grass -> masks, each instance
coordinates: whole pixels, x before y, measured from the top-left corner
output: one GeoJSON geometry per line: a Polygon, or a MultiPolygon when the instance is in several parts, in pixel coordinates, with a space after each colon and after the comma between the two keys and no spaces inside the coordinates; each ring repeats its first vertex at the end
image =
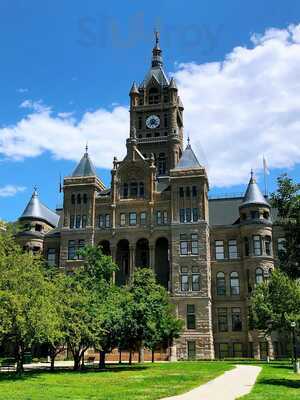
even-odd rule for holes
{"type": "Polygon", "coordinates": [[[88,370],[83,372],[59,371],[52,373],[41,371],[26,372],[20,379],[14,374],[0,373],[0,400],[7,400],[124,400],[152,400],[183,393],[212,379],[233,367],[227,362],[215,362],[191,362],[163,363],[126,366],[109,366],[106,371],[92,371],[88,370]]]}
{"type": "Polygon", "coordinates": [[[273,362],[269,364],[260,364],[263,368],[252,391],[247,395],[240,398],[243,400],[296,400],[300,399],[300,375],[293,372],[290,363],[278,362],[273,362]]]}

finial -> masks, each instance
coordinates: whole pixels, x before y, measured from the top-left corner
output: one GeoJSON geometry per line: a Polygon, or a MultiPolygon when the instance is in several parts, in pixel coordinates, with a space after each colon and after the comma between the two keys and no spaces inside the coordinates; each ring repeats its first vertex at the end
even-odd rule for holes
{"type": "Polygon", "coordinates": [[[156,29],[154,30],[155,38],[155,47],[158,48],[159,48],[159,42],[160,34],[158,30],[156,29]]]}
{"type": "Polygon", "coordinates": [[[37,196],[38,192],[37,194],[38,187],[37,189],[37,185],[34,185],[34,189],[33,196],[37,196]]]}
{"type": "Polygon", "coordinates": [[[85,151],[86,155],[88,152],[88,142],[86,142],[85,151]]]}
{"type": "Polygon", "coordinates": [[[190,138],[189,134],[187,138],[188,146],[190,146],[190,138]]]}

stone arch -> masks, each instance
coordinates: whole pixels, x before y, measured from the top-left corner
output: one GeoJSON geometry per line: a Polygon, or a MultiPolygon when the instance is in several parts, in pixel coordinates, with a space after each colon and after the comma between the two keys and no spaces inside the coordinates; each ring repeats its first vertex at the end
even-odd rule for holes
{"type": "Polygon", "coordinates": [[[155,271],[157,282],[163,286],[167,289],[169,289],[170,274],[169,255],[169,241],[165,237],[161,237],[156,240],[155,247],[155,271]]]}
{"type": "Polygon", "coordinates": [[[130,253],[129,244],[128,240],[124,239],[123,239],[118,242],[117,246],[116,257],[116,262],[119,268],[117,272],[116,273],[116,284],[118,285],[122,285],[126,283],[128,281],[130,273],[130,253]]]}
{"type": "Polygon", "coordinates": [[[136,267],[149,267],[150,263],[149,256],[149,243],[147,239],[143,238],[137,241],[136,244],[135,263],[136,267]]]}
{"type": "Polygon", "coordinates": [[[110,242],[107,240],[103,240],[99,242],[99,246],[100,246],[102,251],[104,255],[109,256],[111,255],[110,242]]]}

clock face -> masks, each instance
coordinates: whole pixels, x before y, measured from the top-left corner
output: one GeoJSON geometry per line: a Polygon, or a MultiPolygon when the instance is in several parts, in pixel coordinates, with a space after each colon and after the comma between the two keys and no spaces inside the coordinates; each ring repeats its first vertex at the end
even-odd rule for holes
{"type": "Polygon", "coordinates": [[[158,116],[154,115],[150,115],[146,120],[146,126],[150,129],[154,129],[159,127],[160,123],[160,118],[158,116]]]}

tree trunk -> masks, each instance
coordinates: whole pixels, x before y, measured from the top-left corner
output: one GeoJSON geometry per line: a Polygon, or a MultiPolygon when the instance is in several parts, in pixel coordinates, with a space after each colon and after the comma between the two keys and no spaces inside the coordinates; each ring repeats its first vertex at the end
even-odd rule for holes
{"type": "Polygon", "coordinates": [[[132,352],[133,351],[129,350],[129,365],[133,364],[132,363],[132,352]]]}
{"type": "Polygon", "coordinates": [[[53,371],[54,371],[55,367],[55,354],[52,353],[50,356],[51,360],[50,370],[53,371]]]}
{"type": "Polygon", "coordinates": [[[81,355],[77,352],[78,353],[73,353],[74,363],[73,370],[76,371],[80,370],[81,359],[81,355]]]}
{"type": "Polygon", "coordinates": [[[140,347],[139,350],[139,363],[144,363],[144,343],[142,342],[140,347]]]}
{"type": "Polygon", "coordinates": [[[24,366],[23,368],[24,360],[24,353],[23,349],[21,345],[18,345],[17,348],[17,352],[16,356],[17,360],[17,364],[16,371],[18,374],[22,374],[24,371],[24,366]]]}
{"type": "Polygon", "coordinates": [[[151,359],[152,363],[154,363],[155,356],[155,352],[153,348],[152,351],[152,361],[151,359]]]}
{"type": "Polygon", "coordinates": [[[86,353],[83,351],[81,355],[81,369],[84,369],[85,365],[84,354],[86,353]]]}
{"type": "Polygon", "coordinates": [[[100,351],[99,354],[99,368],[101,369],[105,369],[105,360],[106,352],[104,351],[100,351]]]}
{"type": "Polygon", "coordinates": [[[123,351],[119,350],[119,364],[123,363],[122,362],[122,352],[123,351]]]}

